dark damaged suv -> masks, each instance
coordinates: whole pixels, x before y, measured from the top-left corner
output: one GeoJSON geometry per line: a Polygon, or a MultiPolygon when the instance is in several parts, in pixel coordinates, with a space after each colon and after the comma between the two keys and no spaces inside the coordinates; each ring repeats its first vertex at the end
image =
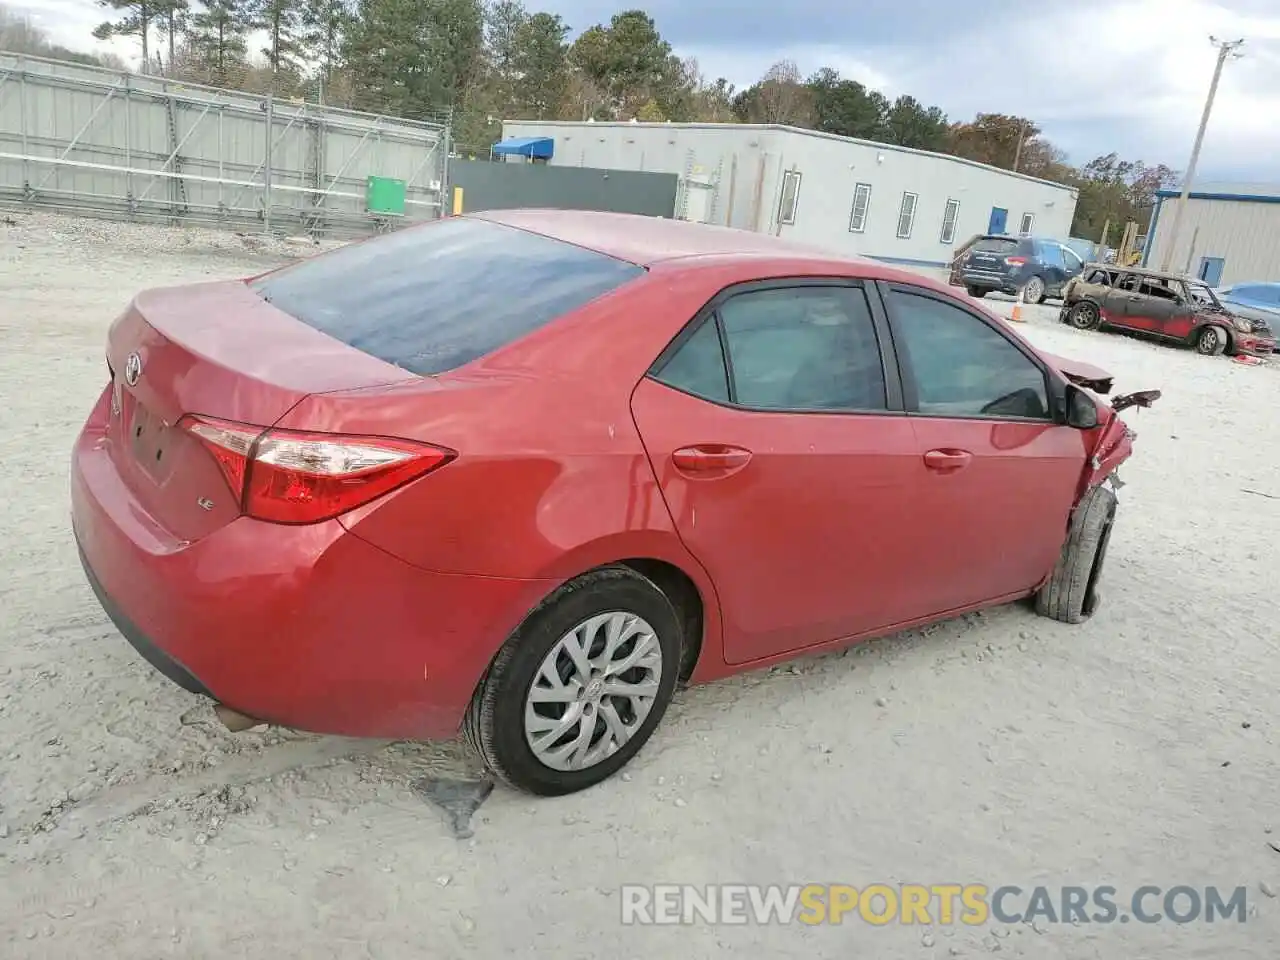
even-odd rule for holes
{"type": "Polygon", "coordinates": [[[992,291],[1016,296],[1026,303],[1042,303],[1048,298],[1061,296],[1065,285],[1080,272],[1084,263],[1075,252],[1056,240],[1026,236],[1019,237],[991,234],[975,236],[958,251],[952,261],[949,283],[965,287],[970,296],[981,298],[992,291]]]}
{"type": "Polygon", "coordinates": [[[1262,311],[1221,303],[1208,285],[1196,279],[1133,267],[1128,268],[1107,264],[1087,264],[1080,276],[1067,285],[1059,320],[1081,330],[1115,327],[1193,346],[1204,355],[1239,354],[1267,357],[1276,349],[1276,339],[1262,311]]]}

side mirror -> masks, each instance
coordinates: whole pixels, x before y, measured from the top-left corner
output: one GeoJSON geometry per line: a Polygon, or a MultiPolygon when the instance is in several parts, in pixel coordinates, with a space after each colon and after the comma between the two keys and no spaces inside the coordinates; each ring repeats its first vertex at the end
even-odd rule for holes
{"type": "Polygon", "coordinates": [[[1073,385],[1068,385],[1066,389],[1066,424],[1076,429],[1087,430],[1097,427],[1099,423],[1098,411],[1095,401],[1082,389],[1073,385]]]}

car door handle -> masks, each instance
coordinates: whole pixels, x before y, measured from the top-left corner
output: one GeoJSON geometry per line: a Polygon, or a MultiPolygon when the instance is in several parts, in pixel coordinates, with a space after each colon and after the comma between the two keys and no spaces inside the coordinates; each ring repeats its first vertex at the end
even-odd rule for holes
{"type": "Polygon", "coordinates": [[[1126,298],[1131,301],[1138,301],[1143,298],[1139,295],[1130,295],[1126,298]]]}
{"type": "Polygon", "coordinates": [[[938,472],[952,472],[966,467],[972,461],[972,454],[967,451],[955,449],[935,449],[925,453],[923,458],[926,468],[938,472]]]}
{"type": "Polygon", "coordinates": [[[743,448],[722,444],[706,443],[687,446],[674,451],[672,457],[675,467],[682,471],[693,473],[720,473],[733,472],[747,465],[752,455],[750,451],[743,448]]]}

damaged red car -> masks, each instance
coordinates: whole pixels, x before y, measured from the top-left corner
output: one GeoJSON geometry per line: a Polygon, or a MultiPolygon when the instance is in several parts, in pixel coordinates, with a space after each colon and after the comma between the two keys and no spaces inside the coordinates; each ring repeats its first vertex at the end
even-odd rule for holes
{"type": "Polygon", "coordinates": [[[448,738],[462,728],[495,775],[532,793],[561,794],[596,784],[624,766],[655,730],[678,682],[706,680],[1025,597],[1045,616],[1076,624],[1093,613],[1117,504],[1111,481],[1133,442],[1117,409],[1154,400],[1154,391],[1108,401],[1108,374],[1037,351],[1002,320],[942,285],[879,263],[847,259],[743,231],[612,214],[523,210],[447,219],[341,248],[246,281],[208,283],[139,294],[109,329],[104,389],[73,449],[72,527],[91,586],[120,631],[160,672],[217,703],[230,727],[262,722],[359,737],[448,738]]]}

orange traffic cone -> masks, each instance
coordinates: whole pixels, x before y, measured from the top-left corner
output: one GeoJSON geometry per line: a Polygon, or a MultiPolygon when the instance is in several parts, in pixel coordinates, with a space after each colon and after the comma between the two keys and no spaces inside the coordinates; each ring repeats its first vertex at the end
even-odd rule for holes
{"type": "Polygon", "coordinates": [[[1021,302],[1016,300],[1010,319],[1015,322],[1024,322],[1021,313],[1021,302]]]}

